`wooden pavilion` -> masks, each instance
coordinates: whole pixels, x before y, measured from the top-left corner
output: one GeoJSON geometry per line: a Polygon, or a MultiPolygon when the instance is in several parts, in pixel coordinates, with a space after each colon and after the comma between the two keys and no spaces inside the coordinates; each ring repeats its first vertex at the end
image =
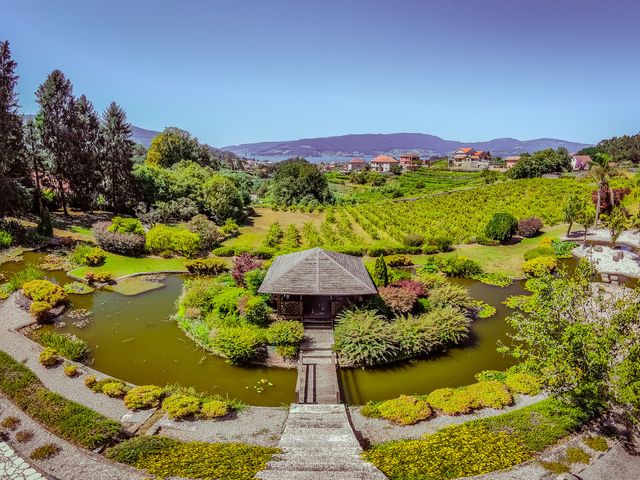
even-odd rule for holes
{"type": "Polygon", "coordinates": [[[320,327],[332,325],[335,318],[344,308],[362,303],[367,296],[376,295],[378,292],[361,258],[317,248],[282,255],[275,258],[258,290],[259,293],[275,295],[277,314],[285,318],[301,320],[309,327],[320,327]]]}

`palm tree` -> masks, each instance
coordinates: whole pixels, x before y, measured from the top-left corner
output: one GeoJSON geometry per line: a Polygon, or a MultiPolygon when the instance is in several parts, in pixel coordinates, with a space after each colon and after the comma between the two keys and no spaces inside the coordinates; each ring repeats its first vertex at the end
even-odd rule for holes
{"type": "Polygon", "coordinates": [[[589,171],[590,175],[595,179],[598,184],[596,212],[594,228],[597,228],[598,223],[601,211],[602,197],[601,199],[602,191],[607,187],[609,187],[610,198],[611,207],[613,208],[614,204],[614,197],[613,190],[609,185],[609,180],[613,177],[617,175],[617,168],[613,165],[611,156],[604,153],[598,153],[594,155],[592,166],[589,171]]]}

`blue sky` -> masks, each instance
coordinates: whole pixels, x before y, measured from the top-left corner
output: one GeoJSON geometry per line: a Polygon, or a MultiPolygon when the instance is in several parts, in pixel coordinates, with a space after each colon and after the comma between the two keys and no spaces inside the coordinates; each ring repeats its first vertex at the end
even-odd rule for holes
{"type": "Polygon", "coordinates": [[[533,138],[550,137],[587,142],[640,130],[640,28],[640,3],[630,0],[455,0],[440,1],[378,0],[307,1],[267,0],[154,1],[4,0],[0,22],[0,38],[9,40],[18,65],[20,102],[25,113],[35,112],[34,92],[50,71],[58,67],[72,80],[76,94],[85,93],[101,111],[113,99],[125,108],[132,123],[155,131],[171,125],[187,129],[204,141],[217,146],[267,140],[282,140],[352,133],[423,132],[454,140],[476,141],[499,137],[533,138]]]}

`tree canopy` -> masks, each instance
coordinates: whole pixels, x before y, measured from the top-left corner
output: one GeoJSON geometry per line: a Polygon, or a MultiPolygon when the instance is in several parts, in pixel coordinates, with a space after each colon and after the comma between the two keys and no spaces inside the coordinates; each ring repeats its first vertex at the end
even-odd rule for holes
{"type": "Polygon", "coordinates": [[[571,171],[571,158],[568,152],[565,148],[561,147],[556,150],[550,148],[536,152],[532,154],[525,153],[521,155],[521,159],[509,170],[509,176],[514,179],[521,178],[531,178],[543,176],[543,174],[571,171]]]}
{"type": "Polygon", "coordinates": [[[172,127],[168,127],[153,139],[147,153],[146,162],[149,164],[167,168],[172,166],[181,161],[192,161],[204,166],[208,166],[217,169],[218,165],[212,158],[206,145],[200,144],[197,138],[191,136],[187,131],[172,127]]]}
{"type": "Polygon", "coordinates": [[[294,158],[279,163],[276,170],[270,189],[270,191],[274,204],[282,206],[289,206],[297,204],[315,202],[321,204],[331,202],[333,199],[326,179],[322,172],[314,165],[301,158],[294,158]]]}

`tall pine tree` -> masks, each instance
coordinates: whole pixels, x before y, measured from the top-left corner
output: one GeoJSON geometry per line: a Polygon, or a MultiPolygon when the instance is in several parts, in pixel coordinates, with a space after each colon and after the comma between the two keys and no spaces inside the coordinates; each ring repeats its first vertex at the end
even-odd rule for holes
{"type": "Polygon", "coordinates": [[[0,193],[0,216],[19,212],[28,208],[28,193],[27,188],[29,181],[24,162],[23,149],[22,126],[21,120],[18,114],[18,103],[15,91],[18,77],[15,73],[16,63],[12,58],[8,40],[0,43],[0,193]]]}
{"type": "Polygon", "coordinates": [[[114,211],[119,212],[126,208],[127,198],[131,197],[133,184],[132,175],[134,148],[135,144],[131,139],[132,131],[131,125],[127,122],[125,111],[113,101],[102,114],[101,133],[102,149],[101,158],[106,194],[114,211]]]}
{"type": "Polygon", "coordinates": [[[55,180],[56,186],[65,215],[68,215],[67,204],[67,195],[69,187],[69,179],[71,167],[71,151],[69,143],[69,127],[73,104],[72,87],[71,83],[60,70],[53,70],[36,92],[37,101],[40,106],[37,124],[40,130],[40,135],[43,144],[51,158],[51,174],[55,180]]]}
{"type": "Polygon", "coordinates": [[[99,168],[100,124],[98,116],[92,104],[84,94],[76,99],[72,99],[69,113],[67,133],[69,161],[66,167],[66,172],[65,176],[74,195],[75,203],[83,209],[90,211],[97,195],[100,191],[100,181],[101,173],[99,168]]]}

